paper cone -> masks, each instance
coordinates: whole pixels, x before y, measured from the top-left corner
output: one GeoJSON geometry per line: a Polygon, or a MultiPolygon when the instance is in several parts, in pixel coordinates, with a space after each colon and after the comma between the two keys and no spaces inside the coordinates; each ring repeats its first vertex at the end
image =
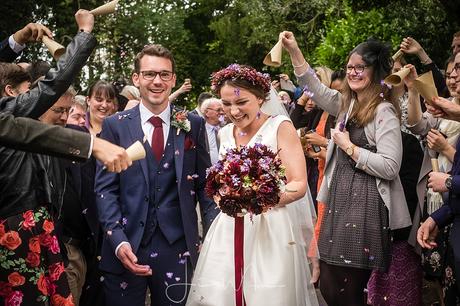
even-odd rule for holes
{"type": "Polygon", "coordinates": [[[103,15],[114,13],[119,0],[114,0],[110,2],[109,2],[90,11],[90,13],[94,15],[94,16],[103,15]]]}
{"type": "Polygon", "coordinates": [[[404,78],[410,73],[410,69],[408,68],[403,68],[397,72],[390,75],[385,78],[384,81],[387,84],[391,85],[396,86],[400,85],[404,78]]]}
{"type": "Polygon", "coordinates": [[[263,61],[264,64],[268,66],[278,67],[281,65],[282,49],[282,43],[280,39],[271,50],[265,57],[263,61]]]}
{"type": "Polygon", "coordinates": [[[62,56],[65,52],[65,47],[55,41],[51,39],[47,36],[43,36],[42,41],[48,49],[52,56],[57,60],[58,60],[60,56],[62,56]]]}
{"type": "Polygon", "coordinates": [[[136,142],[126,149],[126,151],[128,155],[131,159],[133,161],[139,160],[145,158],[146,154],[145,149],[141,142],[140,141],[136,141],[136,142]]]}
{"type": "Polygon", "coordinates": [[[435,172],[439,172],[439,166],[438,159],[436,158],[431,158],[432,170],[435,172]]]}
{"type": "Polygon", "coordinates": [[[403,51],[399,49],[392,57],[393,61],[398,61],[401,57],[405,56],[404,55],[403,51]]]}
{"type": "Polygon", "coordinates": [[[414,81],[414,85],[416,89],[425,100],[427,103],[431,103],[431,102],[433,98],[438,96],[438,93],[436,88],[434,84],[433,76],[431,71],[428,72],[420,76],[414,81]]]}

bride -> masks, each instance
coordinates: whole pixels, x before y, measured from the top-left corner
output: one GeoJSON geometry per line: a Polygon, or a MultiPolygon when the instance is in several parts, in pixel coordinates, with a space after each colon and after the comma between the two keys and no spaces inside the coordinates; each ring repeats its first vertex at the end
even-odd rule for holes
{"type": "Polygon", "coordinates": [[[314,209],[307,187],[305,160],[299,139],[293,126],[288,117],[281,115],[273,115],[277,107],[284,108],[275,99],[267,99],[270,91],[270,80],[268,75],[257,72],[254,68],[234,64],[212,75],[212,87],[221,97],[225,113],[232,123],[223,128],[220,133],[221,144],[220,151],[221,156],[230,148],[253,145],[259,143],[266,145],[274,152],[279,151],[279,156],[286,170],[287,183],[277,207],[259,215],[244,217],[243,261],[241,282],[235,283],[235,264],[234,239],[235,219],[220,212],[211,226],[206,236],[195,271],[186,305],[244,306],[279,305],[293,306],[318,305],[314,288],[310,281],[309,263],[307,255],[316,254],[315,243],[311,241],[313,234],[313,221],[314,209]]]}

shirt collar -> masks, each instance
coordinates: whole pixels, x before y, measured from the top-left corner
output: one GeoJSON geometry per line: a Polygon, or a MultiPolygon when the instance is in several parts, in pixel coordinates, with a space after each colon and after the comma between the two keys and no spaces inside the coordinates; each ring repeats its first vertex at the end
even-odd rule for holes
{"type": "Polygon", "coordinates": [[[150,110],[145,107],[142,102],[140,103],[139,104],[139,108],[141,119],[141,123],[144,124],[149,121],[149,119],[153,116],[155,116],[160,117],[165,124],[168,125],[170,124],[170,120],[171,112],[170,104],[168,102],[168,105],[163,112],[158,115],[153,114],[150,110]]]}

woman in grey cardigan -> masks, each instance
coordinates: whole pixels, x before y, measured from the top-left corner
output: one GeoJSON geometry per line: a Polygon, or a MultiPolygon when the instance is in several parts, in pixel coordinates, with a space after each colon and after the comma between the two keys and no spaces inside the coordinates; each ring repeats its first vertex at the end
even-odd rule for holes
{"type": "Polygon", "coordinates": [[[343,95],[321,84],[303,56],[292,33],[283,31],[280,35],[284,48],[289,52],[300,86],[313,93],[313,99],[318,106],[337,118],[338,124],[331,134],[333,141],[329,144],[324,179],[317,199],[325,202],[327,206],[318,241],[321,261],[321,271],[320,282],[321,292],[329,305],[366,305],[364,293],[372,269],[387,269],[390,257],[390,230],[409,226],[411,222],[401,183],[398,176],[402,157],[402,147],[398,101],[393,98],[391,89],[380,83],[391,71],[392,64],[388,47],[375,40],[369,40],[357,46],[349,55],[346,68],[347,76],[343,95]]]}

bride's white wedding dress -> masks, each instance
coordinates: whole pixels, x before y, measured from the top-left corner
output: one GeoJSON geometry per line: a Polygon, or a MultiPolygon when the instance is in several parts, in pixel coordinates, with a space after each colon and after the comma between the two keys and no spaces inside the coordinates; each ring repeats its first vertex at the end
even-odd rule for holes
{"type": "MultiPolygon", "coordinates": [[[[276,208],[260,215],[254,216],[250,219],[249,215],[244,216],[244,267],[243,286],[244,298],[247,306],[291,306],[318,305],[315,291],[310,281],[310,273],[307,255],[313,234],[313,219],[314,209],[308,190],[307,195],[301,200],[291,203],[284,207],[276,208]]],[[[235,305],[234,231],[234,219],[226,214],[220,213],[213,222],[207,234],[199,256],[186,305],[231,306],[235,305]]],[[[274,152],[278,151],[277,140],[277,131],[281,122],[290,119],[280,115],[268,118],[247,145],[251,146],[258,142],[266,145],[274,152]]],[[[224,155],[228,148],[236,148],[236,143],[233,135],[234,127],[232,123],[221,129],[221,145],[220,154],[224,155]]]]}

